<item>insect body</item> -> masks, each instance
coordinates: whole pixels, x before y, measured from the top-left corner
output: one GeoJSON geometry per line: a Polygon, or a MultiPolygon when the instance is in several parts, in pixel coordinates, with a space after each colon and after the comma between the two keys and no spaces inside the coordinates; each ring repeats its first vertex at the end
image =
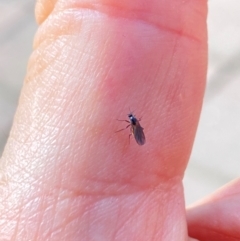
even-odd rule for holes
{"type": "Polygon", "coordinates": [[[130,126],[130,130],[131,132],[129,136],[133,135],[138,145],[144,145],[146,140],[145,137],[143,130],[145,128],[142,128],[139,121],[141,120],[139,118],[139,120],[138,120],[132,113],[128,114],[129,121],[127,120],[119,120],[121,121],[125,121],[129,123],[130,123],[127,127],[116,132],[122,131],[130,126]]]}

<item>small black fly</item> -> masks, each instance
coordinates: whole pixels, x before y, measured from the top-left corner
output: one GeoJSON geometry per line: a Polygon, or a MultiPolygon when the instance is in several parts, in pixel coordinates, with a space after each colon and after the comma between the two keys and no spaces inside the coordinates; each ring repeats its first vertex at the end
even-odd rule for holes
{"type": "Polygon", "coordinates": [[[129,121],[127,120],[118,120],[120,121],[124,121],[130,123],[127,127],[116,132],[118,132],[127,129],[130,125],[130,130],[129,139],[131,135],[133,135],[138,145],[144,145],[146,141],[145,136],[143,131],[144,127],[143,129],[140,124],[140,118],[139,120],[131,113],[129,114],[128,115],[129,121]]]}

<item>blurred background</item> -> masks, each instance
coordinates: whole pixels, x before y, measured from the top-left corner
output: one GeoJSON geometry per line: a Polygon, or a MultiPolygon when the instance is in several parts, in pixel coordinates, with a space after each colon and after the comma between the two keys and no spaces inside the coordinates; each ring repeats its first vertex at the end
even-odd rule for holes
{"type": "MultiPolygon", "coordinates": [[[[207,86],[200,122],[189,165],[186,171],[184,181],[186,204],[188,205],[209,194],[226,183],[239,176],[240,168],[240,16],[239,12],[240,6],[240,0],[234,0],[228,1],[222,0],[209,0],[209,7],[208,23],[209,39],[209,64],[207,86]]],[[[33,38],[37,28],[34,16],[34,12],[35,0],[0,0],[0,85],[0,156],[1,156],[13,119],[25,73],[28,59],[32,49],[33,38]]]]}

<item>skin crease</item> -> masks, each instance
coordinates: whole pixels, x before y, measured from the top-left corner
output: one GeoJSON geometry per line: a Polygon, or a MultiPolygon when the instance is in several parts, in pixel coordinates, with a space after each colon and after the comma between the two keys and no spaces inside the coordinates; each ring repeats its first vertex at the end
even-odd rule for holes
{"type": "Polygon", "coordinates": [[[27,72],[12,129],[0,163],[0,240],[69,240],[136,240],[141,241],[152,240],[177,241],[194,239],[188,238],[187,221],[191,238],[202,240],[240,240],[239,227],[239,215],[233,215],[239,207],[233,205],[239,196],[239,181],[234,182],[210,197],[188,209],[186,218],[182,180],[192,147],[201,109],[206,77],[207,59],[207,38],[206,29],[207,1],[180,0],[167,1],[161,0],[150,1],[146,4],[146,0],[100,1],[81,1],[73,0],[51,1],[43,0],[36,3],[36,17],[39,27],[34,40],[34,49],[29,61],[27,72]],[[128,139],[129,129],[115,134],[115,131],[125,127],[125,123],[115,119],[126,119],[130,108],[139,119],[146,135],[146,144],[139,147],[133,138],[128,139]]]}

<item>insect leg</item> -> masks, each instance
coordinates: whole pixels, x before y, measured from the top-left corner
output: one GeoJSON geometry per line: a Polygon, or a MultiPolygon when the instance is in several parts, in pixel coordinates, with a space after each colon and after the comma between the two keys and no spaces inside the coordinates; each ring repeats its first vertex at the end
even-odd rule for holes
{"type": "Polygon", "coordinates": [[[126,129],[131,125],[129,124],[128,126],[115,132],[116,133],[122,131],[126,129]]]}
{"type": "Polygon", "coordinates": [[[133,128],[132,125],[130,129],[129,139],[129,143],[130,145],[131,136],[135,133],[133,132],[133,128]]]}
{"type": "Polygon", "coordinates": [[[130,121],[126,120],[122,120],[116,119],[119,121],[124,121],[128,123],[130,123],[130,121]]]}
{"type": "Polygon", "coordinates": [[[130,145],[130,141],[131,139],[132,133],[130,133],[129,136],[129,143],[130,145]]]}

